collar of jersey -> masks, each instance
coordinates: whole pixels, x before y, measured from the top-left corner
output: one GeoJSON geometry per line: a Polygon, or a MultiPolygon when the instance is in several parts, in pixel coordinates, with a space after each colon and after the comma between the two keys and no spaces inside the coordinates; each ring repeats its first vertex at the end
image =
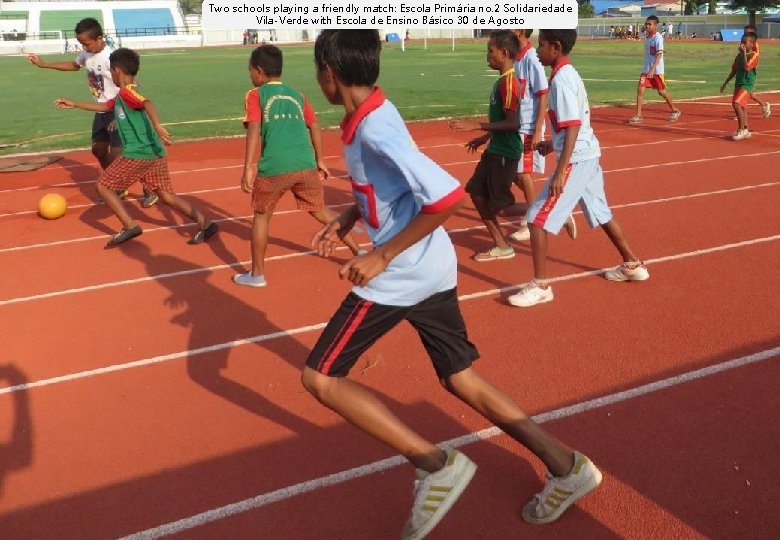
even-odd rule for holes
{"type": "Polygon", "coordinates": [[[560,69],[566,65],[570,65],[571,64],[570,60],[568,56],[563,56],[558,62],[552,72],[550,76],[550,82],[553,79],[560,69]]]}
{"type": "Polygon", "coordinates": [[[517,61],[522,60],[532,47],[532,45],[530,42],[517,53],[516,58],[517,61]]]}
{"type": "Polygon", "coordinates": [[[369,114],[381,106],[385,102],[385,97],[380,87],[375,85],[373,93],[351,113],[345,116],[340,125],[342,132],[342,142],[345,144],[350,144],[361,121],[369,114]]]}

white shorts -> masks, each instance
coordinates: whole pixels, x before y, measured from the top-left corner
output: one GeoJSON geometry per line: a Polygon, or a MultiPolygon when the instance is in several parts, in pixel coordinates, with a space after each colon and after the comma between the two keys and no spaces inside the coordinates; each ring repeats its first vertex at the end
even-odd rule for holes
{"type": "Polygon", "coordinates": [[[532,142],[533,135],[529,134],[521,134],[523,145],[523,153],[518,164],[518,173],[523,174],[527,174],[538,173],[543,174],[545,170],[545,157],[535,150],[533,149],[532,142]]]}
{"type": "Polygon", "coordinates": [[[549,193],[552,176],[547,181],[536,199],[529,209],[526,217],[528,222],[549,232],[555,234],[559,232],[573,210],[579,204],[588,223],[591,228],[608,223],[612,218],[612,214],[607,203],[604,187],[603,171],[597,158],[571,164],[567,168],[563,192],[557,197],[551,197],[549,193]]]}

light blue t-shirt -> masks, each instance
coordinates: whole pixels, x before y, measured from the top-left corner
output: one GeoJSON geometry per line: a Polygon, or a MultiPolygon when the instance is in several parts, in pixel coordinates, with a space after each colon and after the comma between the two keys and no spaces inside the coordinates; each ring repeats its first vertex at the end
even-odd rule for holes
{"type": "MultiPolygon", "coordinates": [[[[396,108],[384,96],[378,86],[369,98],[342,122],[345,159],[355,197],[368,233],[376,247],[380,246],[398,234],[420,213],[434,213],[445,210],[460,201],[465,194],[459,182],[426,156],[419,151],[396,108]]],[[[457,260],[451,240],[443,227],[439,227],[394,258],[385,270],[366,285],[353,287],[353,292],[364,299],[386,305],[409,306],[417,304],[436,293],[455,288],[457,281],[457,260]]]]}
{"type": "Polygon", "coordinates": [[[590,119],[590,110],[587,93],[581,78],[575,69],[566,59],[558,63],[552,73],[549,84],[548,115],[552,124],[554,150],[559,154],[563,148],[565,137],[565,128],[571,126],[579,126],[575,147],[569,162],[574,163],[600,157],[600,146],[591,126],[590,119]]]}
{"type": "MultiPolygon", "coordinates": [[[[644,46],[645,50],[645,55],[642,73],[648,73],[655,60],[657,52],[664,50],[664,42],[662,34],[656,31],[653,35],[645,38],[644,46]]],[[[664,57],[662,54],[654,73],[658,75],[663,75],[665,71],[664,57]]]]}

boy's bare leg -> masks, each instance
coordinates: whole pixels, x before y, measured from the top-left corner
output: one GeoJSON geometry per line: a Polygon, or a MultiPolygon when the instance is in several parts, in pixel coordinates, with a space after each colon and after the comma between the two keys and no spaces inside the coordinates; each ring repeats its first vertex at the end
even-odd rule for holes
{"type": "Polygon", "coordinates": [[[605,232],[613,244],[618,250],[624,262],[639,262],[639,260],[631,250],[624,236],[621,228],[618,222],[614,218],[607,223],[602,225],[602,228],[605,232]]]}
{"type": "Polygon", "coordinates": [[[738,122],[738,130],[747,129],[747,117],[745,108],[735,102],[733,105],[738,122]]]}
{"type": "Polygon", "coordinates": [[[642,111],[643,107],[644,95],[645,88],[641,85],[637,86],[636,109],[636,116],[642,117],[642,111]]]}
{"type": "Polygon", "coordinates": [[[252,257],[251,274],[253,277],[264,276],[264,260],[269,238],[269,228],[272,212],[267,212],[263,213],[255,212],[252,226],[251,237],[251,253],[252,257]]]}
{"type": "Polygon", "coordinates": [[[525,174],[518,174],[515,180],[515,184],[523,191],[526,202],[530,204],[535,200],[535,190],[533,182],[532,175],[524,173],[525,174]]]}
{"type": "Polygon", "coordinates": [[[547,233],[544,229],[533,224],[529,223],[531,245],[535,279],[542,281],[547,280],[546,264],[546,260],[548,245],[547,233]]]}
{"type": "MultiPolygon", "coordinates": [[[[91,150],[93,155],[98,161],[102,169],[105,170],[113,160],[115,156],[111,155],[110,141],[96,140],[92,142],[91,150]]],[[[119,152],[121,155],[121,148],[119,148],[119,152]]]]}
{"type": "Polygon", "coordinates": [[[506,249],[510,247],[506,241],[498,223],[495,213],[490,208],[486,200],[481,197],[472,196],[472,200],[489,233],[493,239],[496,246],[502,249],[506,249]]]}
{"type": "Polygon", "coordinates": [[[674,112],[678,110],[676,107],[670,94],[667,90],[663,89],[665,90],[660,90],[658,91],[659,93],[663,98],[666,102],[669,107],[671,112],[674,112]]]}
{"type": "Polygon", "coordinates": [[[442,381],[445,388],[485,417],[488,420],[539,457],[554,476],[565,476],[571,471],[573,464],[573,452],[540,428],[510,397],[485,380],[470,367],[442,381]]]}
{"type": "Polygon", "coordinates": [[[173,193],[163,190],[157,189],[156,192],[159,197],[164,203],[178,211],[184,215],[194,220],[198,225],[200,229],[205,229],[208,224],[203,214],[202,214],[191,204],[184,199],[173,193]]]}
{"type": "Polygon", "coordinates": [[[421,437],[398,419],[384,404],[365,388],[347,378],[328,377],[306,366],[302,374],[302,384],[320,402],[363,431],[386,444],[407,458],[415,467],[431,472],[439,471],[444,465],[446,460],[445,452],[421,437]]]}
{"type": "Polygon", "coordinates": [[[137,225],[128,213],[123,202],[118,196],[114,190],[107,188],[100,184],[97,184],[97,190],[98,196],[104,200],[106,204],[122,223],[124,229],[128,230],[133,228],[137,225]]]}
{"type": "MultiPolygon", "coordinates": [[[[326,225],[330,223],[338,217],[337,213],[327,207],[323,207],[320,211],[310,211],[310,213],[319,223],[326,225]]],[[[343,243],[350,249],[353,255],[357,255],[360,250],[359,245],[352,234],[350,232],[342,238],[343,243]]]]}

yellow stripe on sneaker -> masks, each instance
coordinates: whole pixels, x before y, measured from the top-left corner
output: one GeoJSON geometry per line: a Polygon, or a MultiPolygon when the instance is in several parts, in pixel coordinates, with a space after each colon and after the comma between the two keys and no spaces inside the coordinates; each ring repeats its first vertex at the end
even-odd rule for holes
{"type": "Polygon", "coordinates": [[[447,486],[431,486],[428,491],[434,491],[443,492],[445,493],[451,491],[452,488],[447,486]]]}
{"type": "Polygon", "coordinates": [[[445,496],[429,495],[427,497],[426,495],[426,500],[432,502],[440,502],[445,500],[445,496]]]}
{"type": "Polygon", "coordinates": [[[422,508],[423,510],[428,511],[432,513],[436,512],[438,510],[438,506],[424,505],[422,508]]]}

